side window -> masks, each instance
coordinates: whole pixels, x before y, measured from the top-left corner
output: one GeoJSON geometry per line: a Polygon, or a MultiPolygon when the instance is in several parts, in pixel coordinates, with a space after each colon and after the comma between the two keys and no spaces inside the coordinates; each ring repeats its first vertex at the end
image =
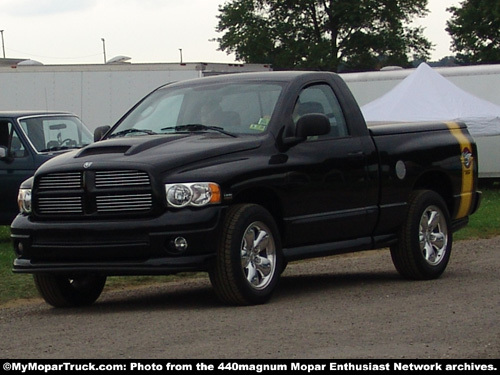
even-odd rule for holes
{"type": "Polygon", "coordinates": [[[247,134],[259,133],[266,130],[270,118],[280,94],[281,90],[274,87],[264,88],[259,89],[249,90],[246,92],[237,92],[233,94],[228,94],[223,97],[220,104],[224,113],[233,114],[238,119],[235,121],[222,122],[221,125],[227,129],[232,130],[238,133],[249,133],[247,134]]]}
{"type": "Polygon", "coordinates": [[[321,113],[326,115],[330,122],[331,128],[329,134],[319,137],[314,137],[314,139],[319,139],[345,137],[349,135],[347,128],[346,122],[339,103],[331,87],[325,84],[318,84],[303,89],[295,105],[293,113],[293,120],[295,124],[301,116],[311,113],[321,113]]]}
{"type": "Polygon", "coordinates": [[[23,144],[17,133],[10,122],[6,121],[0,121],[0,145],[8,149],[10,157],[21,158],[27,156],[26,149],[23,144]]]}

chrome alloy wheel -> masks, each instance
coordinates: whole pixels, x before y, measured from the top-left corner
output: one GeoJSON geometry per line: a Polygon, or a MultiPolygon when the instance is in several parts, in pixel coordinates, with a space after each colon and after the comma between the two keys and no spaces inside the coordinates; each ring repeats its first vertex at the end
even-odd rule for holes
{"type": "Polygon", "coordinates": [[[276,269],[276,251],[275,242],[271,231],[263,222],[254,222],[246,228],[241,244],[241,265],[245,276],[250,286],[256,290],[261,290],[266,288],[272,280],[276,269]]]}
{"type": "Polygon", "coordinates": [[[448,229],[445,217],[439,208],[432,205],[427,208],[423,213],[420,221],[419,230],[419,241],[422,254],[426,262],[431,265],[434,266],[440,263],[447,251],[448,239],[448,229]]]}

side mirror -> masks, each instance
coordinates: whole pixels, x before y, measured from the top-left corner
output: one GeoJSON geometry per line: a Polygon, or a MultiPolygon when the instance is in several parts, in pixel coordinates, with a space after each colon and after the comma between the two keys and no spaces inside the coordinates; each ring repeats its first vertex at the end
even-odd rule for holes
{"type": "Polygon", "coordinates": [[[94,142],[97,142],[101,140],[105,134],[109,131],[111,127],[109,126],[103,126],[96,128],[94,132],[94,142]]]}
{"type": "Polygon", "coordinates": [[[327,134],[330,132],[330,123],[327,117],[324,114],[314,113],[312,114],[307,114],[301,117],[298,121],[296,127],[296,137],[300,138],[305,139],[310,136],[319,136],[327,134]]]}
{"type": "Polygon", "coordinates": [[[6,147],[2,146],[0,146],[0,160],[2,159],[6,159],[8,154],[8,151],[6,147]]]}
{"type": "Polygon", "coordinates": [[[283,140],[283,145],[286,149],[294,146],[306,140],[310,136],[319,136],[327,134],[330,132],[331,126],[329,120],[324,114],[314,113],[304,115],[299,119],[296,125],[295,132],[295,136],[291,137],[285,137],[283,140]]]}

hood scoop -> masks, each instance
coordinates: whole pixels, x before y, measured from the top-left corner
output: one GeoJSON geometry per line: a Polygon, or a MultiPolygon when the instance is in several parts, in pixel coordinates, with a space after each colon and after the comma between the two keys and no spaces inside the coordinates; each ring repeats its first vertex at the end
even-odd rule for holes
{"type": "Polygon", "coordinates": [[[176,140],[187,137],[189,135],[176,135],[174,136],[164,136],[160,137],[156,136],[147,136],[124,138],[105,140],[94,143],[81,150],[75,157],[78,158],[94,155],[109,154],[133,155],[176,140]]]}
{"type": "Polygon", "coordinates": [[[85,148],[78,152],[75,158],[87,157],[92,155],[113,154],[124,154],[130,149],[131,145],[114,145],[116,146],[97,147],[89,146],[85,148]]]}

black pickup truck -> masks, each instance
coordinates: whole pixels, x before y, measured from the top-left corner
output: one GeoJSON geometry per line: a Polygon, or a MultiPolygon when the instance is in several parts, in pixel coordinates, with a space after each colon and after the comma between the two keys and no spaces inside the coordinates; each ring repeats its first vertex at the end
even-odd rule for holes
{"type": "Polygon", "coordinates": [[[466,224],[479,205],[481,193],[477,191],[477,149],[464,123],[416,123],[367,125],[354,98],[341,78],[332,72],[271,72],[219,76],[168,84],[148,95],[113,126],[95,129],[95,143],[52,159],[39,168],[34,176],[22,184],[19,196],[20,213],[10,226],[16,255],[13,271],[17,273],[33,273],[36,286],[46,301],[56,307],[91,304],[100,296],[108,275],[155,275],[191,271],[207,271],[217,296],[226,303],[242,305],[264,303],[269,299],[288,261],[355,251],[389,247],[396,270],[407,279],[430,279],[439,277],[447,266],[452,248],[452,233],[466,224]]]}

